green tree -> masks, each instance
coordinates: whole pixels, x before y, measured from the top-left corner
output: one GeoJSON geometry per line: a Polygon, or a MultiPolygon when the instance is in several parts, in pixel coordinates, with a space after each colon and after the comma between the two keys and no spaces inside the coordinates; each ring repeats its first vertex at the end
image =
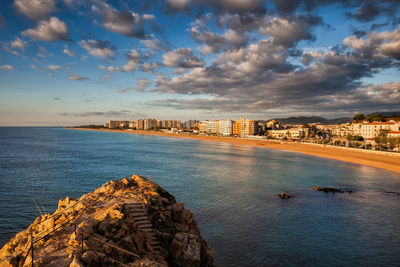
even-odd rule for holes
{"type": "Polygon", "coordinates": [[[388,130],[382,129],[381,129],[378,136],[375,137],[374,140],[378,145],[380,149],[381,150],[382,150],[382,146],[383,144],[387,144],[388,140],[387,136],[388,130]]]}
{"type": "Polygon", "coordinates": [[[361,122],[361,121],[365,120],[365,116],[363,114],[359,113],[360,114],[356,114],[353,118],[353,121],[357,122],[361,122]]]}
{"type": "Polygon", "coordinates": [[[372,114],[366,117],[366,121],[367,120],[370,122],[378,121],[379,122],[383,121],[383,115],[380,113],[374,113],[376,114],[372,114]]]}

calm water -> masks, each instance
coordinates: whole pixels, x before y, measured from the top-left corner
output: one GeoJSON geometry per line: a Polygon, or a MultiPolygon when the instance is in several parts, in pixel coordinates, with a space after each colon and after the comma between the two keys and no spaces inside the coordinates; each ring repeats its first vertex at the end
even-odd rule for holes
{"type": "Polygon", "coordinates": [[[131,134],[70,130],[58,128],[0,128],[0,244],[2,245],[17,232],[27,227],[38,214],[33,201],[41,201],[48,211],[53,212],[59,199],[67,195],[77,197],[94,189],[111,179],[120,179],[131,174],[151,175],[153,180],[165,188],[194,213],[202,232],[213,250],[216,263],[221,266],[302,265],[353,265],[374,266],[381,265],[398,266],[400,259],[400,176],[392,172],[289,152],[203,141],[158,137],[135,136],[131,134]],[[311,190],[313,185],[347,188],[358,191],[352,194],[327,194],[311,190]],[[282,191],[290,192],[295,196],[289,200],[281,200],[276,195],[282,191]]]}

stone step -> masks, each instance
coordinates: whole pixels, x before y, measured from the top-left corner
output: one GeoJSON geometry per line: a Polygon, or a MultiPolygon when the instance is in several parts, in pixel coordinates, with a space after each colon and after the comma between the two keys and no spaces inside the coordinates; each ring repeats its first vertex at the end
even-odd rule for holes
{"type": "Polygon", "coordinates": [[[152,224],[149,222],[139,222],[135,224],[138,225],[138,226],[143,228],[144,227],[152,227],[152,224]]]}
{"type": "Polygon", "coordinates": [[[132,218],[135,220],[133,221],[140,222],[145,221],[150,223],[149,219],[145,216],[141,216],[143,217],[136,217],[132,218]]]}
{"type": "Polygon", "coordinates": [[[129,214],[135,217],[142,217],[148,215],[146,213],[142,212],[132,212],[134,213],[130,212],[129,214]]]}

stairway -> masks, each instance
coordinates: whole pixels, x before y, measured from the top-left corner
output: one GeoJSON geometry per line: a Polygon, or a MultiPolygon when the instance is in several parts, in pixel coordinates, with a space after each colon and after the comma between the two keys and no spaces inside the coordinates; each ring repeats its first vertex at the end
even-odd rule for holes
{"type": "Polygon", "coordinates": [[[154,229],[152,224],[148,218],[147,214],[142,203],[140,202],[136,202],[134,203],[126,204],[125,206],[127,210],[129,215],[135,222],[138,227],[147,232],[148,232],[151,237],[151,241],[150,243],[152,247],[153,251],[155,255],[161,257],[162,252],[161,249],[160,242],[154,229]]]}

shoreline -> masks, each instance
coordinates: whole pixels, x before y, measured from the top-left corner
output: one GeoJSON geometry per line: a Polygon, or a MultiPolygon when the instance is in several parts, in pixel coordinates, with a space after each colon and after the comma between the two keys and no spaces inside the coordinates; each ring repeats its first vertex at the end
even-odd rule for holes
{"type": "Polygon", "coordinates": [[[400,153],[394,154],[390,154],[387,152],[383,152],[364,150],[357,150],[350,148],[327,146],[316,144],[284,142],[273,140],[261,140],[240,138],[228,137],[206,136],[175,134],[164,133],[160,132],[142,131],[117,130],[103,129],[73,128],[66,128],[69,129],[93,131],[114,132],[127,133],[141,135],[152,135],[179,138],[184,138],[207,141],[221,142],[242,145],[255,146],[273,149],[290,151],[315,156],[353,163],[357,164],[370,166],[395,172],[400,174],[400,153]]]}

